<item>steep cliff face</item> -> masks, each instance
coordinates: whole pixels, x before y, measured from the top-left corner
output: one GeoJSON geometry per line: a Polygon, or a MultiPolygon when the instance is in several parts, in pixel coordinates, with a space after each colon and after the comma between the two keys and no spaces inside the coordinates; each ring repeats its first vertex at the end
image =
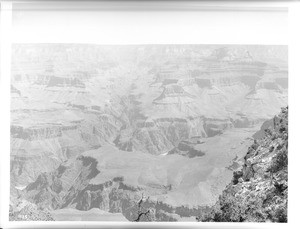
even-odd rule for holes
{"type": "Polygon", "coordinates": [[[200,117],[195,119],[173,118],[161,118],[153,120],[144,120],[143,122],[137,123],[136,129],[128,128],[121,131],[119,137],[115,141],[116,147],[117,145],[119,149],[129,151],[139,151],[152,154],[157,155],[167,152],[179,144],[179,142],[195,137],[203,138],[207,136],[203,127],[203,119],[200,117]]]}
{"type": "MultiPolygon", "coordinates": [[[[35,206],[36,211],[46,212],[61,209],[70,209],[74,208],[83,211],[88,211],[95,208],[106,212],[115,213],[122,213],[128,221],[135,221],[138,217],[138,203],[140,199],[148,190],[142,187],[129,185],[124,182],[124,177],[116,177],[101,183],[95,183],[94,179],[102,172],[97,169],[98,162],[95,158],[86,156],[79,156],[77,159],[61,165],[54,171],[50,173],[41,173],[36,180],[28,185],[24,190],[18,191],[17,196],[19,197],[13,199],[12,206],[12,220],[19,218],[18,213],[23,215],[25,210],[20,211],[18,206],[23,204],[25,209],[31,206],[35,206]],[[22,200],[26,200],[25,206],[22,200]]],[[[179,206],[175,207],[160,201],[148,198],[143,204],[143,207],[147,209],[153,209],[153,216],[150,220],[142,219],[139,221],[176,221],[183,217],[195,216],[209,208],[205,207],[196,207],[192,208],[184,206],[179,206]]],[[[171,190],[172,186],[166,186],[164,191],[171,190]]],[[[153,189],[159,189],[157,186],[153,189]]]]}
{"type": "MultiPolygon", "coordinates": [[[[34,181],[39,173],[53,171],[61,163],[69,159],[74,157],[87,150],[99,148],[105,141],[112,141],[116,138],[118,131],[121,127],[121,122],[112,115],[105,115],[94,113],[85,113],[84,116],[89,118],[85,120],[79,119],[73,121],[65,122],[62,120],[56,120],[56,123],[42,123],[47,120],[41,120],[40,126],[37,122],[34,126],[25,126],[25,127],[14,125],[11,126],[11,145],[12,149],[11,154],[11,177],[12,181],[19,185],[26,185],[30,182],[34,181]]],[[[56,117],[61,112],[53,112],[56,117]]],[[[34,111],[31,116],[35,116],[34,111]]],[[[64,117],[66,120],[67,116],[64,117]]]]}
{"type": "Polygon", "coordinates": [[[245,160],[242,170],[235,172],[232,181],[223,192],[213,209],[207,214],[200,215],[197,219],[200,221],[235,222],[287,222],[287,207],[288,185],[288,172],[287,168],[288,162],[288,108],[283,108],[280,114],[271,120],[272,125],[268,128],[263,127],[265,134],[260,138],[256,139],[244,158],[245,160]]]}
{"type": "Polygon", "coordinates": [[[33,203],[37,204],[40,208],[53,209],[59,208],[62,205],[69,201],[69,197],[65,202],[64,200],[68,194],[71,197],[74,191],[79,192],[81,188],[85,187],[88,184],[89,180],[96,176],[99,172],[97,169],[97,162],[93,158],[81,156],[75,160],[71,160],[66,164],[61,164],[57,169],[52,172],[48,173],[41,173],[34,182],[30,183],[19,195],[24,195],[23,197],[33,203]]]}

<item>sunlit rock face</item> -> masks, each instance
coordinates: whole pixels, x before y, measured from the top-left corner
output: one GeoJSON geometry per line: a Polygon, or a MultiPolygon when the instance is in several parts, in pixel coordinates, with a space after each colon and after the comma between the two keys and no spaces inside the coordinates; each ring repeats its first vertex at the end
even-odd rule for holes
{"type": "Polygon", "coordinates": [[[284,46],[147,45],[127,46],[74,45],[13,45],[11,92],[11,178],[13,198],[23,198],[41,207],[53,210],[70,208],[85,211],[95,208],[114,213],[121,213],[129,220],[135,220],[136,212],[125,209],[133,209],[142,192],[151,197],[145,205],[154,209],[156,220],[179,220],[183,217],[196,216],[205,206],[213,204],[231,178],[232,173],[242,165],[242,160],[253,135],[260,127],[263,122],[277,114],[280,108],[287,105],[288,86],[287,51],[284,46]]]}
{"type": "Polygon", "coordinates": [[[217,202],[208,213],[198,215],[198,221],[237,222],[287,222],[288,218],[287,212],[288,194],[288,107],[282,108],[281,112],[272,119],[267,121],[262,125],[261,130],[254,134],[255,139],[254,143],[249,148],[244,158],[244,163],[241,169],[234,173],[232,180],[224,190],[220,196],[217,202]]]}

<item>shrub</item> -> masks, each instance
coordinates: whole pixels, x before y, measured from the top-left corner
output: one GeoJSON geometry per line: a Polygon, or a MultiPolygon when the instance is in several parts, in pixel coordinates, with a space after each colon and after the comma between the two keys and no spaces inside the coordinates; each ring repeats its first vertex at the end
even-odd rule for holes
{"type": "Polygon", "coordinates": [[[275,212],[276,221],[278,222],[285,223],[287,222],[287,208],[285,207],[281,208],[278,208],[275,212]]]}
{"type": "Polygon", "coordinates": [[[288,162],[288,158],[287,151],[283,150],[281,150],[273,159],[271,164],[267,171],[269,171],[273,173],[275,173],[286,167],[287,167],[288,162]]]}
{"type": "Polygon", "coordinates": [[[235,185],[240,181],[238,181],[240,177],[244,176],[243,175],[243,172],[241,171],[234,171],[233,176],[233,180],[232,181],[233,185],[235,185]]]}

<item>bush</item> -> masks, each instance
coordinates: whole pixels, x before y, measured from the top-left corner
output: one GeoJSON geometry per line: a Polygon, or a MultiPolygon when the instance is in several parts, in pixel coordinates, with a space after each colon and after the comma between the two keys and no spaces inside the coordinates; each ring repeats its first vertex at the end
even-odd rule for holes
{"type": "Polygon", "coordinates": [[[238,181],[240,177],[244,176],[243,175],[243,172],[241,171],[234,171],[233,176],[233,180],[232,181],[233,185],[235,185],[240,181],[238,181]]]}
{"type": "Polygon", "coordinates": [[[288,162],[288,158],[287,151],[283,150],[281,150],[273,159],[271,164],[268,170],[269,171],[273,173],[275,173],[286,167],[287,167],[288,162]]]}
{"type": "Polygon", "coordinates": [[[275,212],[276,221],[282,223],[286,223],[287,221],[287,208],[285,207],[283,208],[278,208],[275,212]]]}

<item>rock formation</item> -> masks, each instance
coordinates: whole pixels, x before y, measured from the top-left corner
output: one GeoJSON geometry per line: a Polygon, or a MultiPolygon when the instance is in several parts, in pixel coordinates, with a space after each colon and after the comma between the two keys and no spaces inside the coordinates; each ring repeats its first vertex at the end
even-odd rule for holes
{"type": "Polygon", "coordinates": [[[234,172],[232,181],[225,189],[214,207],[207,213],[203,213],[197,217],[198,221],[227,222],[287,222],[288,186],[288,108],[283,108],[280,114],[272,119],[269,123],[274,123],[268,128],[264,128],[265,135],[260,138],[256,139],[244,157],[245,161],[241,170],[234,172]]]}

